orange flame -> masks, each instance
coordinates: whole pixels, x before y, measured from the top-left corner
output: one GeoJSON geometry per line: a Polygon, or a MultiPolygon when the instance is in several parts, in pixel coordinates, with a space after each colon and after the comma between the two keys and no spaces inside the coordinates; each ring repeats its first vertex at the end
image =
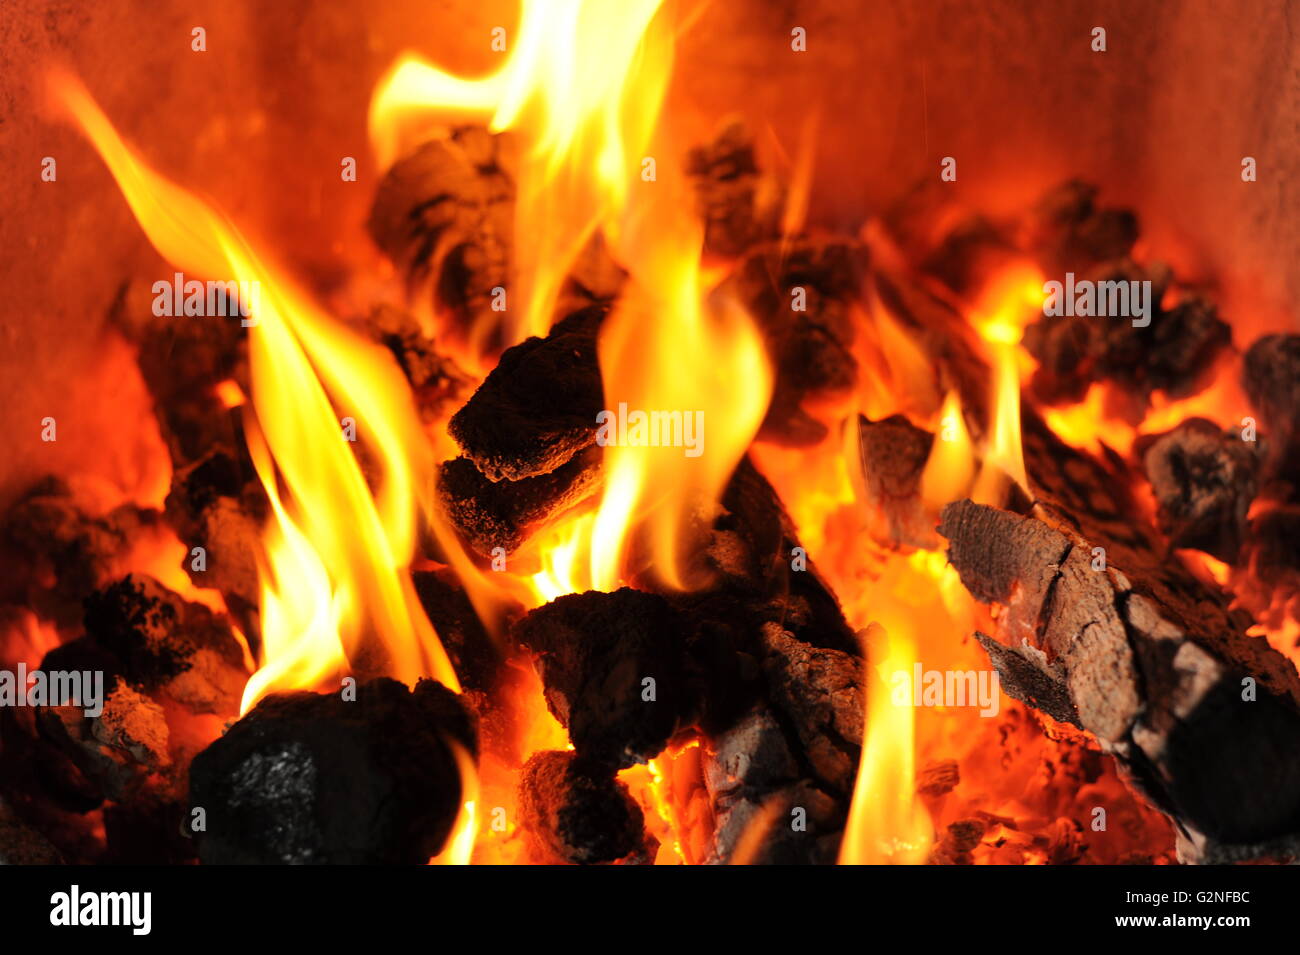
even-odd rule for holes
{"type": "Polygon", "coordinates": [[[526,147],[517,178],[515,235],[528,238],[515,244],[516,288],[509,294],[524,307],[507,311],[508,341],[546,332],[565,275],[598,226],[616,246],[620,217],[628,202],[630,181],[656,123],[671,66],[671,44],[656,15],[663,0],[636,0],[615,4],[585,4],[578,0],[525,0],[517,33],[502,68],[482,79],[469,80],[453,76],[408,53],[384,77],[371,99],[369,125],[372,144],[382,167],[431,131],[434,118],[487,119],[491,132],[516,131],[526,147]]]}
{"type": "Polygon", "coordinates": [[[258,283],[258,308],[249,320],[253,408],[246,408],[250,451],[273,508],[262,569],[262,666],[245,687],[244,711],[270,690],[314,686],[349,662],[363,670],[375,669],[409,683],[429,674],[458,692],[456,674],[417,600],[407,569],[415,546],[417,498],[430,483],[432,464],[408,388],[390,355],[332,320],[257,254],[233,226],[206,203],[155,173],[124,143],[77,79],[61,74],[52,78],[53,89],[103,157],[149,240],[175,267],[193,275],[258,283]],[[352,420],[373,467],[375,492],[341,431],[340,417],[352,420]]]}
{"type": "Polygon", "coordinates": [[[1001,503],[1004,481],[1013,481],[1027,492],[1028,484],[1023,455],[1020,413],[1021,360],[1018,345],[1036,309],[1040,314],[1044,297],[1042,275],[1036,268],[1026,265],[1005,270],[983,292],[971,315],[971,321],[990,348],[995,373],[991,437],[971,498],[982,503],[1001,503]]]}
{"type": "Polygon", "coordinates": [[[841,864],[919,864],[926,859],[934,835],[929,815],[915,796],[915,709],[910,705],[896,705],[891,696],[890,683],[893,673],[910,673],[917,650],[904,615],[897,616],[886,626],[874,622],[861,636],[866,661],[875,661],[876,678],[866,674],[866,730],[854,794],[839,860],[841,864]]]}

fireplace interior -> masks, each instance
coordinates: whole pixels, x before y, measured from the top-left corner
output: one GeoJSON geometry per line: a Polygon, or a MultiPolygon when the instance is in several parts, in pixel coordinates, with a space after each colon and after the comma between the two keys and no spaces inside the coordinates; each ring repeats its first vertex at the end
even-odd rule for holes
{"type": "Polygon", "coordinates": [[[116,0],[90,8],[16,0],[4,9],[1,143],[12,164],[0,224],[7,271],[0,505],[0,862],[92,864],[1202,864],[1295,861],[1300,848],[1300,278],[1295,10],[1285,2],[837,3],[821,0],[328,4],[116,0]]]}

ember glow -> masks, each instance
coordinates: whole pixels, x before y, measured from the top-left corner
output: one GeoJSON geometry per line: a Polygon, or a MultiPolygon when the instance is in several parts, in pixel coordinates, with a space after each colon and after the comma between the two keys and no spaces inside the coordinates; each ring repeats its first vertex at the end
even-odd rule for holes
{"type": "MultiPolygon", "coordinates": [[[[125,503],[97,483],[39,483],[0,524],[0,543],[32,566],[0,592],[0,664],[85,659],[119,669],[100,724],[18,718],[19,755],[46,774],[70,766],[50,812],[73,862],[123,851],[106,828],[163,806],[175,860],[207,863],[995,865],[1295,861],[1300,771],[1271,774],[1260,764],[1300,760],[1300,500],[1298,496],[1300,339],[1263,308],[1233,326],[1219,316],[1215,281],[1182,261],[1170,268],[1103,187],[1071,179],[1029,204],[966,160],[909,190],[845,182],[834,100],[804,102],[797,116],[715,116],[683,62],[714,5],[661,0],[521,0],[515,21],[488,29],[492,69],[461,75],[423,53],[373,36],[348,122],[366,127],[374,168],[333,181],[371,204],[364,234],[350,236],[364,204],[340,202],[338,241],[306,258],[230,221],[199,181],[173,181],[122,114],[110,119],[74,73],[48,68],[50,99],[93,147],[168,273],[176,308],[142,313],[134,275],[111,302],[112,352],[140,378],[144,491],[125,503]],[[1058,309],[1054,286],[1143,289],[1139,316],[1058,309]],[[240,291],[237,311],[189,313],[181,275],[240,291]],[[346,254],[350,238],[373,244],[369,261],[346,254]]],[[[805,28],[781,26],[777,47],[802,55],[805,28]]],[[[932,151],[927,80],[921,73],[923,149],[932,151]]]]}

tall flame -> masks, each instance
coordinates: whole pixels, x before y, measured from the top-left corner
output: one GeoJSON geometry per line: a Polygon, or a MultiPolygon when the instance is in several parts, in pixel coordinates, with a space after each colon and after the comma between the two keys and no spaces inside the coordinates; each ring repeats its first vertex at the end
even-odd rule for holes
{"type": "Polygon", "coordinates": [[[634,530],[634,519],[646,523],[650,555],[661,583],[682,590],[701,583],[688,564],[693,532],[708,515],[761,424],[772,390],[772,374],[761,336],[748,315],[735,303],[714,297],[706,301],[699,268],[701,237],[697,229],[662,212],[682,207],[670,199],[649,216],[629,289],[602,331],[598,349],[606,399],[611,413],[621,415],[623,407],[650,415],[668,416],[672,436],[677,436],[676,415],[682,415],[682,446],[635,446],[625,433],[617,445],[606,448],[607,485],[593,526],[590,585],[603,590],[615,589],[634,530]],[[696,446],[688,447],[686,437],[693,436],[696,446]]]}
{"type": "Polygon", "coordinates": [[[885,625],[873,623],[862,636],[868,671],[866,675],[866,730],[849,819],[841,847],[840,864],[919,864],[926,860],[933,837],[931,819],[915,794],[915,708],[910,705],[897,705],[891,696],[890,682],[894,673],[910,674],[918,650],[904,616],[900,615],[885,625]]]}
{"type": "Polygon", "coordinates": [[[261,290],[249,337],[253,408],[245,407],[250,451],[272,507],[261,586],[263,665],[245,687],[244,711],[272,689],[310,687],[347,665],[361,673],[382,672],[409,683],[429,674],[458,692],[456,675],[414,592],[407,569],[415,546],[417,498],[432,475],[432,461],[411,397],[390,355],[333,321],[253,250],[232,224],[209,205],[151,170],[120,138],[78,80],[60,73],[51,78],[53,89],[106,162],[145,233],[162,256],[189,275],[253,283],[261,290]],[[340,418],[352,418],[373,475],[369,482],[341,429],[340,418]]]}
{"type": "Polygon", "coordinates": [[[563,279],[598,226],[615,245],[633,173],[639,168],[661,106],[672,62],[670,38],[655,18],[663,0],[628,0],[618,3],[585,3],[580,0],[524,0],[518,28],[503,66],[483,79],[467,80],[447,73],[411,54],[403,56],[380,83],[371,100],[369,123],[372,145],[383,168],[430,131],[434,123],[452,118],[487,121],[491,132],[515,131],[525,147],[517,178],[515,263],[516,282],[509,296],[524,306],[507,310],[508,341],[546,332],[563,279]]]}
{"type": "Polygon", "coordinates": [[[983,291],[971,317],[972,322],[988,346],[994,367],[994,386],[991,420],[992,436],[971,496],[978,502],[1000,504],[1005,481],[1011,480],[1028,492],[1028,482],[1023,455],[1020,412],[1021,360],[1019,345],[1024,329],[1036,310],[1040,315],[1044,296],[1041,273],[1034,267],[1026,265],[1009,269],[1001,274],[983,291]]]}

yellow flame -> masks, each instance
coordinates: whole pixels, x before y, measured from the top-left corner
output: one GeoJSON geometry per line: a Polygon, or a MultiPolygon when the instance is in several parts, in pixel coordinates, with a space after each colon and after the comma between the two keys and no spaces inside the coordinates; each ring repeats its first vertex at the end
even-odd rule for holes
{"type": "Polygon", "coordinates": [[[1032,266],[1024,265],[1006,269],[983,291],[971,317],[972,322],[988,346],[994,369],[991,424],[992,433],[972,495],[976,502],[1002,504],[1005,481],[1012,480],[1028,493],[1028,481],[1024,465],[1020,417],[1021,354],[1018,346],[1026,326],[1041,311],[1044,298],[1041,273],[1032,266]]]}
{"type": "Polygon", "coordinates": [[[865,658],[869,663],[866,674],[866,729],[852,803],[839,858],[840,864],[920,864],[926,860],[933,837],[932,820],[915,795],[915,709],[910,705],[894,705],[890,684],[893,674],[900,672],[910,674],[917,648],[902,615],[885,626],[873,622],[862,635],[865,658]]]}
{"type": "Polygon", "coordinates": [[[451,117],[487,121],[491,132],[515,131],[525,147],[517,178],[515,234],[523,239],[514,246],[515,283],[508,296],[516,302],[505,314],[509,341],[546,332],[564,277],[598,226],[616,247],[620,216],[626,206],[633,175],[642,169],[643,153],[657,119],[671,66],[671,39],[656,16],[663,0],[628,0],[618,3],[585,3],[580,0],[525,0],[516,34],[508,42],[509,53],[499,70],[476,81],[455,77],[409,54],[402,57],[379,84],[371,100],[369,123],[372,144],[383,168],[431,131],[433,122],[451,117]]]}
{"type": "Polygon", "coordinates": [[[77,79],[56,73],[51,86],[104,159],[149,240],[164,258],[193,277],[255,283],[260,290],[249,336],[253,407],[245,406],[250,450],[273,509],[262,572],[263,667],[245,687],[244,710],[271,689],[309,687],[347,662],[362,673],[382,672],[409,683],[429,674],[457,692],[460,688],[449,660],[421,608],[407,572],[415,544],[418,493],[431,484],[432,462],[409,391],[391,355],[335,322],[257,254],[229,221],[200,199],[152,171],[124,143],[77,79]],[[341,429],[340,418],[353,420],[371,468],[374,492],[341,429]]]}
{"type": "Polygon", "coordinates": [[[607,406],[614,419],[639,412],[648,416],[647,440],[661,439],[659,446],[635,444],[633,427],[621,428],[617,445],[605,447],[606,487],[594,522],[590,572],[593,585],[602,591],[617,587],[636,518],[649,524],[650,552],[657,575],[665,585],[682,590],[700,582],[686,565],[695,530],[706,520],[762,422],[771,395],[772,374],[760,333],[744,310],[726,299],[704,303],[698,262],[701,246],[699,229],[661,220],[651,227],[637,257],[630,287],[602,330],[598,349],[607,406]]]}
{"type": "Polygon", "coordinates": [[[922,499],[928,510],[936,512],[949,502],[960,499],[967,494],[975,475],[975,450],[964,420],[960,398],[953,390],[945,398],[931,451],[922,474],[921,487],[922,499]]]}
{"type": "Polygon", "coordinates": [[[431,860],[432,865],[470,865],[476,840],[478,823],[479,777],[473,758],[465,748],[454,740],[446,739],[447,745],[451,748],[457,763],[462,783],[462,806],[443,851],[431,860]]]}

